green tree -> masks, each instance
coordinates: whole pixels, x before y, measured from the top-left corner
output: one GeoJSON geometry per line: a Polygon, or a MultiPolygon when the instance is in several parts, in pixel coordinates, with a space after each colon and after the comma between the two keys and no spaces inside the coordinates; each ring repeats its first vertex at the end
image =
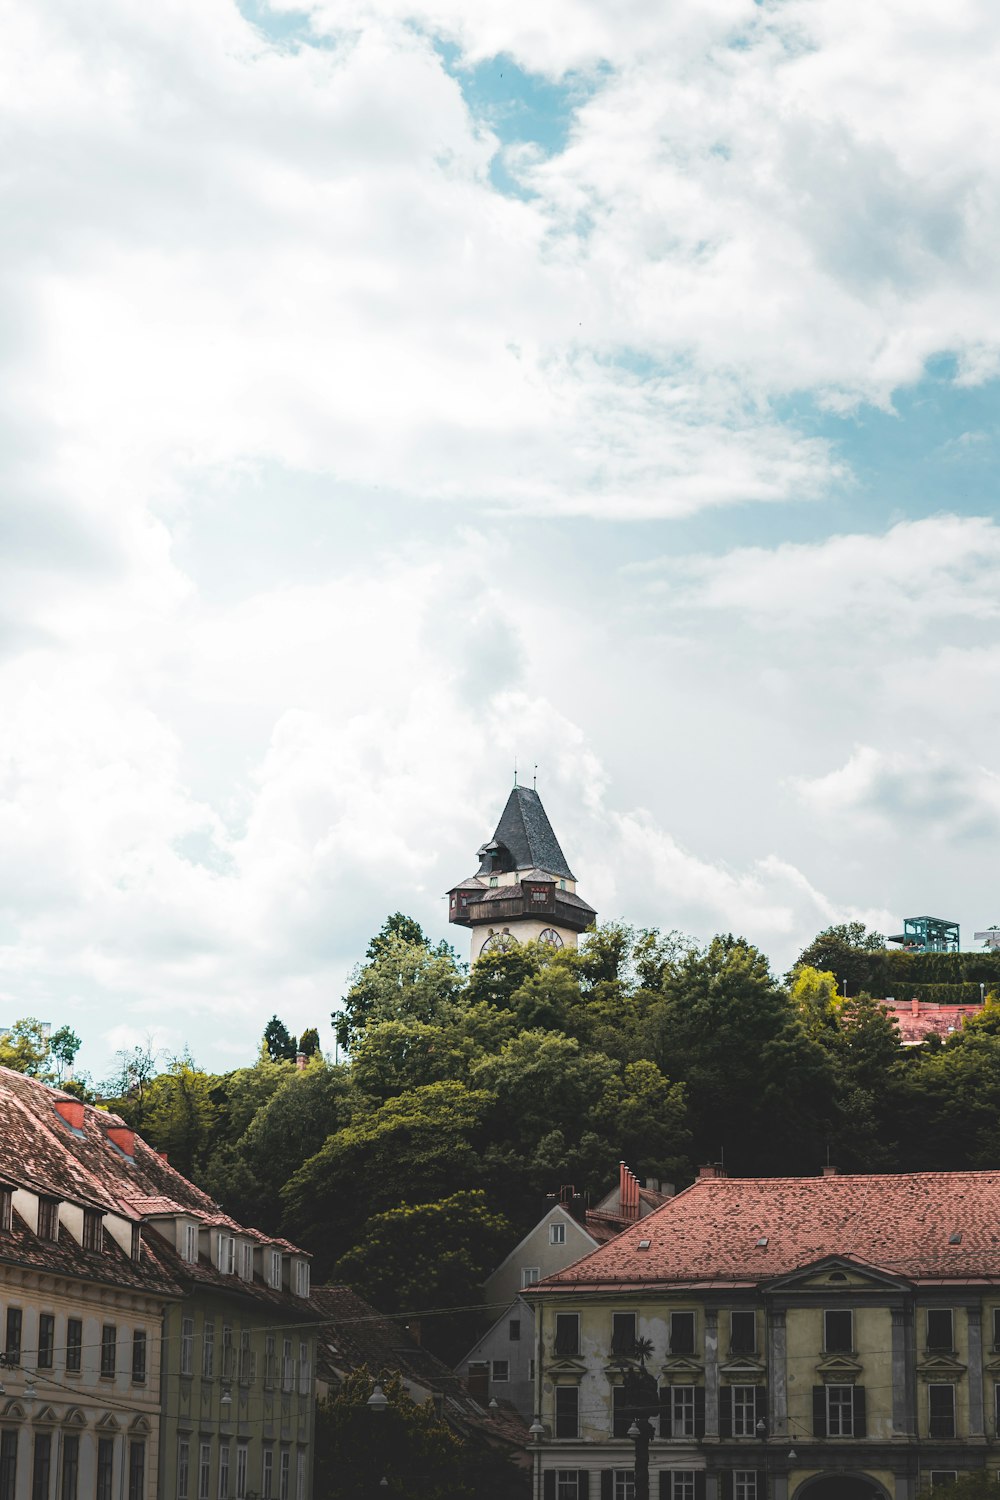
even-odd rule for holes
{"type": "Polygon", "coordinates": [[[435,948],[390,933],[379,939],[375,954],[366,964],[355,971],[341,1010],[333,1013],[332,1019],[341,1045],[352,1052],[367,1026],[386,1020],[409,1019],[432,1023],[448,1015],[450,1006],[462,988],[463,976],[452,950],[444,943],[435,948]]]}
{"type": "Polygon", "coordinates": [[[377,1413],[367,1406],[376,1382],[365,1366],[347,1377],[337,1394],[318,1404],[316,1418],[316,1494],[326,1500],[371,1500],[377,1496],[409,1500],[475,1500],[464,1479],[462,1443],[437,1416],[431,1404],[417,1405],[404,1390],[398,1371],[382,1375],[379,1382],[389,1405],[377,1413]]]}
{"type": "Polygon", "coordinates": [[[49,1039],[49,1054],[55,1068],[57,1078],[61,1081],[72,1068],[82,1043],[81,1038],[66,1024],[54,1031],[49,1039]]]}
{"type": "Polygon", "coordinates": [[[101,1087],[100,1093],[133,1128],[143,1133],[149,1106],[150,1089],[157,1074],[160,1055],[154,1052],[151,1038],[147,1038],[146,1044],[118,1050],[115,1054],[115,1065],[111,1074],[101,1087]]]}
{"type": "Polygon", "coordinates": [[[844,924],[834,924],[820,932],[800,954],[793,966],[792,975],[798,970],[807,966],[816,970],[832,972],[841,988],[846,983],[849,995],[871,988],[878,956],[884,952],[886,940],[883,935],[866,929],[863,923],[856,921],[844,924]]]}
{"type": "Polygon", "coordinates": [[[158,1075],[149,1087],[148,1107],[141,1132],[152,1146],[166,1153],[171,1163],[186,1177],[195,1176],[203,1163],[212,1140],[217,1111],[212,1099],[214,1078],[196,1067],[188,1054],[172,1059],[166,1071],[158,1075]]]}
{"type": "Polygon", "coordinates": [[[50,1046],[44,1023],[31,1016],[15,1021],[11,1027],[0,1034],[0,1065],[33,1077],[49,1081],[56,1076],[51,1065],[50,1046]]]}
{"type": "Polygon", "coordinates": [[[437,1202],[392,1208],[367,1220],[355,1245],[332,1267],[331,1278],[349,1285],[384,1312],[392,1313],[436,1309],[435,1316],[425,1322],[423,1340],[433,1351],[452,1365],[474,1340],[478,1317],[471,1309],[482,1300],[482,1283],[514,1239],[509,1221],[493,1211],[483,1190],[461,1191],[437,1202]],[[444,1309],[457,1309],[450,1317],[442,1313],[444,1309]]]}
{"type": "Polygon", "coordinates": [[[298,1169],[282,1190],[286,1231],[315,1253],[321,1274],[356,1242],[362,1225],[371,1215],[399,1205],[435,1201],[464,1186],[476,1185],[479,1162],[477,1146],[488,1095],[453,1080],[423,1086],[368,1110],[329,1136],[321,1148],[298,1169]]]}
{"type": "Polygon", "coordinates": [[[307,1058],[311,1057],[319,1053],[320,1049],[319,1033],[317,1027],[306,1028],[299,1039],[297,1050],[307,1058]]]}
{"type": "Polygon", "coordinates": [[[420,924],[414,919],[400,912],[396,912],[385,920],[381,929],[371,940],[366,951],[366,958],[370,961],[377,960],[390,948],[394,940],[429,948],[429,942],[420,924]]]}
{"type": "Polygon", "coordinates": [[[297,1049],[295,1039],[277,1015],[273,1015],[264,1030],[262,1041],[270,1060],[274,1062],[286,1060],[294,1061],[297,1049]]]}

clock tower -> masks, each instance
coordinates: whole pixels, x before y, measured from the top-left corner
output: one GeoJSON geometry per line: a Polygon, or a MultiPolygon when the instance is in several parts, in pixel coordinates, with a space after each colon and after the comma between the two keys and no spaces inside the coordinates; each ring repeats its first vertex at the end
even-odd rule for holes
{"type": "Polygon", "coordinates": [[[479,870],[449,891],[449,921],[471,929],[471,957],[474,962],[482,953],[502,950],[518,942],[535,941],[557,948],[577,945],[579,935],[596,920],[596,912],[577,893],[576,880],[567,863],[536,790],[517,786],[513,787],[492,839],[478,850],[479,870]]]}

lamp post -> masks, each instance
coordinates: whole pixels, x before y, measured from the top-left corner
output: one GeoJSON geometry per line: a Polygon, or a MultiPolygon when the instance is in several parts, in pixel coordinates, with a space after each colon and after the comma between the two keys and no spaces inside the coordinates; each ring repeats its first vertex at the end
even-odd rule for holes
{"type": "MultiPolygon", "coordinates": [[[[376,1429],[380,1424],[390,1404],[389,1398],[385,1395],[380,1381],[376,1379],[371,1394],[367,1399],[366,1406],[369,1412],[374,1414],[376,1421],[376,1429]]],[[[373,1486],[376,1490],[388,1488],[388,1480],[384,1473],[378,1481],[372,1480],[373,1486]]]]}
{"type": "Polygon", "coordinates": [[[634,1468],[635,1484],[635,1500],[649,1500],[649,1446],[653,1434],[649,1417],[659,1412],[657,1382],[644,1365],[649,1346],[644,1341],[637,1339],[635,1348],[641,1366],[637,1369],[628,1367],[622,1362],[619,1367],[622,1371],[626,1410],[633,1416],[627,1435],[634,1442],[635,1454],[634,1468]]]}
{"type": "Polygon", "coordinates": [[[533,1500],[541,1500],[542,1480],[541,1482],[542,1440],[545,1434],[545,1429],[537,1413],[528,1430],[528,1436],[532,1443],[533,1489],[533,1500]]]}
{"type": "Polygon", "coordinates": [[[767,1500],[768,1490],[767,1447],[766,1447],[768,1431],[766,1421],[762,1418],[757,1421],[755,1428],[756,1435],[761,1442],[763,1482],[763,1495],[762,1500],[767,1500]]]}

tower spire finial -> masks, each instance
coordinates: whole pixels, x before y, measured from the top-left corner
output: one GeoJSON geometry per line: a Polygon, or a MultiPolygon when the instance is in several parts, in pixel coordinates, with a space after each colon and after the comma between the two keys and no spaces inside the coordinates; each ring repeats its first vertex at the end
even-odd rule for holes
{"type": "Polygon", "coordinates": [[[537,781],[538,763],[535,763],[534,767],[533,782],[533,789],[537,792],[537,781]]]}
{"type": "Polygon", "coordinates": [[[515,753],[514,760],[514,775],[513,782],[515,789],[518,784],[517,775],[518,777],[517,766],[517,757],[515,753]]]}

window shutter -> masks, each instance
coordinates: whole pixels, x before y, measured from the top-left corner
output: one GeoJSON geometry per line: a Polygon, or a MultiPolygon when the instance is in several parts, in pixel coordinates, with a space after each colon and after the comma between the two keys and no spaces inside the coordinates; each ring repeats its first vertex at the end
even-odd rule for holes
{"type": "Polygon", "coordinates": [[[728,1471],[719,1475],[719,1490],[720,1500],[734,1500],[734,1477],[732,1471],[728,1471]]]}
{"type": "Polygon", "coordinates": [[[724,1438],[732,1436],[733,1428],[733,1389],[729,1387],[722,1387],[719,1392],[719,1435],[724,1438]]]}
{"type": "Polygon", "coordinates": [[[543,1476],[543,1490],[544,1500],[555,1500],[556,1475],[554,1470],[546,1470],[543,1476]]]}
{"type": "Polygon", "coordinates": [[[705,1387],[695,1387],[694,1396],[694,1435],[696,1439],[704,1437],[705,1433],[705,1387]]]}
{"type": "Polygon", "coordinates": [[[671,1500],[671,1471],[667,1470],[661,1470],[659,1474],[659,1500],[671,1500]]]}
{"type": "Polygon", "coordinates": [[[863,1438],[867,1436],[866,1417],[866,1395],[865,1388],[855,1385],[853,1389],[853,1437],[858,1438],[863,1438]]]}
{"type": "Polygon", "coordinates": [[[601,1471],[601,1500],[614,1500],[614,1470],[605,1469],[601,1471]]]}
{"type": "Polygon", "coordinates": [[[827,1432],[825,1386],[813,1386],[813,1436],[818,1437],[827,1437],[827,1432]]]}
{"type": "Polygon", "coordinates": [[[695,1470],[695,1500],[706,1500],[706,1475],[704,1470],[695,1470]]]}
{"type": "Polygon", "coordinates": [[[589,1500],[589,1471],[585,1470],[577,1471],[577,1488],[578,1500],[589,1500]]]}
{"type": "Polygon", "coordinates": [[[659,1434],[661,1438],[668,1438],[672,1436],[672,1427],[671,1422],[672,1414],[671,1399],[672,1387],[664,1386],[659,1389],[660,1419],[659,1434]]]}
{"type": "Polygon", "coordinates": [[[755,1425],[762,1420],[766,1425],[768,1420],[767,1405],[767,1389],[764,1385],[755,1386],[755,1411],[754,1415],[755,1425]]]}

